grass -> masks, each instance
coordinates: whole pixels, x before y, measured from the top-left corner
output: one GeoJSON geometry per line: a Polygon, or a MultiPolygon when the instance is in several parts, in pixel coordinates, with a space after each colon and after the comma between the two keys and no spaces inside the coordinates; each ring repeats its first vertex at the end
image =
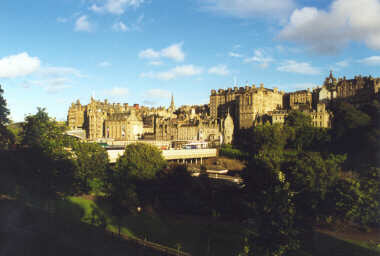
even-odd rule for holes
{"type": "MultiPolygon", "coordinates": [[[[130,215],[123,218],[121,231],[124,234],[154,242],[174,248],[180,245],[181,250],[196,255],[211,255],[226,256],[237,255],[239,251],[243,227],[239,224],[205,218],[190,216],[181,216],[166,214],[143,214],[136,216],[130,215]]],[[[296,256],[373,256],[380,255],[380,248],[375,248],[362,242],[344,240],[319,232],[314,232],[311,236],[303,241],[301,249],[291,255],[296,256]]],[[[111,215],[109,206],[103,202],[95,202],[87,199],[75,197],[69,197],[70,201],[80,207],[83,211],[81,215],[81,220],[88,223],[95,210],[106,216],[109,230],[117,232],[117,222],[111,215]]],[[[72,215],[78,217],[78,212],[72,215]]]]}
{"type": "MultiPolygon", "coordinates": [[[[123,234],[161,244],[175,249],[179,246],[181,250],[196,255],[237,255],[240,245],[242,227],[234,224],[209,220],[205,221],[204,218],[198,218],[179,216],[171,216],[155,214],[140,214],[139,216],[131,215],[123,217],[121,231],[123,234]]],[[[68,197],[68,202],[78,206],[81,210],[74,207],[64,209],[66,203],[59,202],[62,212],[67,211],[66,216],[79,219],[84,222],[91,223],[91,219],[98,214],[102,214],[106,217],[108,230],[112,231],[116,233],[118,229],[117,220],[111,214],[109,206],[103,202],[95,202],[84,198],[74,197],[68,197]]]]}

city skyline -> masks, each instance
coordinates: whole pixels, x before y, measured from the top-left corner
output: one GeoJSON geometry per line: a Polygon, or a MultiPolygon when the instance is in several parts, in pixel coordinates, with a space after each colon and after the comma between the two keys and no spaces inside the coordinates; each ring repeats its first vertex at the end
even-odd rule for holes
{"type": "Polygon", "coordinates": [[[77,99],[84,103],[89,102],[92,95],[98,100],[152,106],[168,106],[173,92],[176,106],[209,103],[210,90],[234,86],[235,81],[238,86],[243,86],[247,83],[259,85],[263,83],[266,88],[276,87],[280,90],[293,91],[320,86],[332,68],[336,77],[352,78],[356,75],[379,77],[380,60],[380,18],[377,14],[380,10],[380,0],[337,0],[331,1],[289,0],[279,1],[235,0],[158,1],[154,0],[65,0],[32,2],[19,0],[2,2],[0,6],[0,32],[5,35],[0,46],[0,80],[14,121],[22,121],[26,114],[35,112],[38,106],[47,108],[50,115],[60,120],[66,120],[67,108],[77,99]]]}

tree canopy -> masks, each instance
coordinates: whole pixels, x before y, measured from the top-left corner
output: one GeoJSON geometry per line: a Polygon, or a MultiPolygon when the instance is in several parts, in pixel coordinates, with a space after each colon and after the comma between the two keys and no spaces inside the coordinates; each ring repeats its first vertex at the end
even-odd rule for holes
{"type": "Polygon", "coordinates": [[[0,125],[4,126],[9,123],[9,119],[8,117],[10,113],[9,109],[7,108],[7,104],[5,98],[3,96],[4,91],[0,84],[0,125]]]}
{"type": "Polygon", "coordinates": [[[155,178],[157,173],[161,170],[166,166],[166,162],[163,158],[161,151],[155,146],[143,143],[135,143],[127,146],[125,150],[123,155],[117,160],[116,167],[117,171],[125,173],[129,178],[142,181],[147,180],[151,180],[155,178]]]}

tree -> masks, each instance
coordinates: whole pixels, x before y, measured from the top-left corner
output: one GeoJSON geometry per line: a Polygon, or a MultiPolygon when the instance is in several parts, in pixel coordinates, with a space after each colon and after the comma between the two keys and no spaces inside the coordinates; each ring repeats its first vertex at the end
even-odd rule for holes
{"type": "Polygon", "coordinates": [[[75,155],[75,162],[76,168],[75,175],[78,181],[79,185],[78,190],[85,193],[90,191],[95,192],[99,192],[104,190],[104,186],[106,181],[107,176],[108,164],[108,155],[105,149],[99,145],[94,143],[87,143],[79,142],[73,144],[72,150],[75,155]]]}
{"type": "Polygon", "coordinates": [[[116,171],[115,176],[119,177],[118,179],[124,184],[123,186],[130,184],[136,186],[136,191],[140,201],[145,203],[152,202],[155,196],[155,189],[157,174],[160,171],[166,166],[166,162],[163,157],[161,151],[155,146],[143,143],[137,143],[135,144],[131,144],[127,146],[123,155],[116,161],[116,171]]]}
{"type": "Polygon", "coordinates": [[[64,145],[65,139],[64,130],[65,132],[65,127],[58,125],[57,122],[49,117],[48,114],[44,108],[37,108],[38,112],[34,115],[28,115],[25,119],[25,123],[23,124],[22,139],[22,144],[31,147],[35,148],[39,148],[48,151],[54,151],[55,148],[60,148],[64,145]]]}
{"type": "Polygon", "coordinates": [[[319,152],[300,152],[297,155],[286,157],[281,167],[285,175],[286,181],[290,183],[290,188],[294,193],[294,200],[297,212],[299,223],[304,223],[312,226],[316,221],[318,217],[323,216],[324,212],[329,210],[322,207],[327,194],[337,178],[342,164],[345,160],[345,156],[339,156],[331,155],[324,159],[319,152]]]}
{"type": "Polygon", "coordinates": [[[25,156],[28,168],[25,170],[25,175],[27,175],[37,182],[38,185],[34,187],[40,193],[42,197],[46,199],[49,207],[49,201],[56,196],[64,194],[71,193],[73,188],[75,167],[72,155],[64,146],[65,142],[64,127],[59,126],[55,121],[50,118],[44,109],[39,108],[36,114],[27,116],[23,125],[22,137],[22,141],[26,147],[25,150],[25,156]]]}
{"type": "Polygon", "coordinates": [[[5,98],[3,96],[4,91],[1,87],[1,84],[0,87],[0,125],[4,126],[9,123],[9,121],[8,117],[10,113],[9,109],[7,108],[7,104],[5,98]]]}
{"type": "Polygon", "coordinates": [[[10,144],[14,143],[15,138],[14,137],[13,133],[8,130],[7,125],[10,121],[8,117],[10,113],[9,109],[7,108],[7,104],[5,99],[3,96],[4,91],[3,90],[0,84],[0,149],[4,149],[5,148],[10,144]]]}
{"type": "Polygon", "coordinates": [[[276,255],[285,255],[290,251],[298,248],[298,230],[295,221],[295,203],[293,197],[293,193],[290,188],[290,184],[285,179],[284,173],[280,170],[281,154],[271,151],[263,151],[252,157],[243,173],[246,195],[245,199],[249,208],[248,215],[250,220],[247,226],[245,241],[244,255],[263,255],[267,256],[276,255]]]}
{"type": "Polygon", "coordinates": [[[287,148],[295,149],[299,151],[303,151],[303,148],[307,147],[312,144],[314,130],[311,124],[311,117],[299,111],[291,111],[285,120],[285,124],[284,124],[286,132],[288,135],[287,148]]]}
{"type": "Polygon", "coordinates": [[[127,173],[128,176],[133,179],[142,181],[147,180],[151,180],[155,178],[157,173],[163,169],[166,165],[166,162],[163,158],[161,151],[155,146],[143,143],[135,143],[127,146],[125,150],[123,155],[117,160],[116,166],[117,171],[127,173]]]}
{"type": "Polygon", "coordinates": [[[266,124],[255,127],[247,129],[243,129],[238,132],[237,138],[235,142],[236,147],[250,154],[256,154],[261,151],[272,150],[281,151],[284,147],[286,142],[287,136],[286,132],[281,126],[277,124],[273,125],[266,124]]]}

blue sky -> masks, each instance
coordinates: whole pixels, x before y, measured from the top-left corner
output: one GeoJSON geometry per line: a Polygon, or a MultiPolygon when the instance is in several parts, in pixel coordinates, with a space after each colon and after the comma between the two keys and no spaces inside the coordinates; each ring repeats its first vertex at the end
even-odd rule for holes
{"type": "Polygon", "coordinates": [[[231,87],[235,82],[239,86],[263,83],[266,88],[277,87],[281,90],[291,91],[319,86],[332,68],[337,77],[345,76],[349,78],[359,74],[380,77],[380,0],[264,0],[53,0],[2,0],[0,5],[0,82],[5,92],[13,121],[21,121],[27,113],[35,113],[38,106],[46,108],[50,115],[65,121],[69,104],[78,99],[86,105],[92,95],[97,99],[115,102],[153,106],[169,106],[170,94],[174,94],[176,105],[208,103],[210,90],[231,87]]]}

